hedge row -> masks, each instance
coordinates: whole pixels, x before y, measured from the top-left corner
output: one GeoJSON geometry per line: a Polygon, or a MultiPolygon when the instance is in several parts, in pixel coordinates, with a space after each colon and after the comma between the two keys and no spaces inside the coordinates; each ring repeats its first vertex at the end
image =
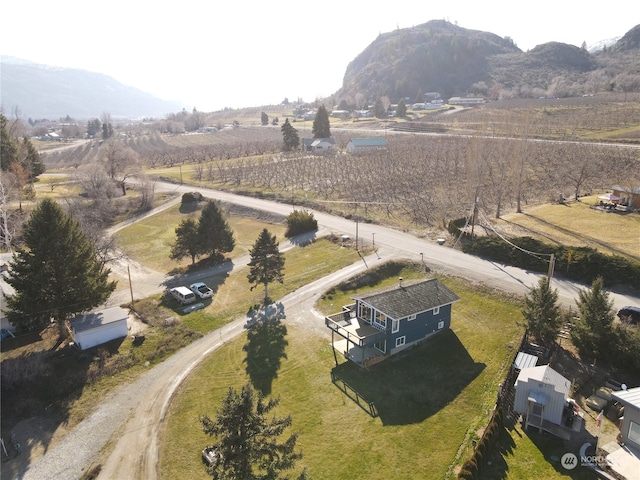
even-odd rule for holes
{"type": "Polygon", "coordinates": [[[481,478],[484,468],[492,454],[499,440],[500,434],[504,426],[504,411],[500,405],[495,410],[491,419],[483,435],[476,445],[472,456],[463,465],[458,475],[458,479],[465,480],[475,480],[481,478]]]}
{"type": "Polygon", "coordinates": [[[620,284],[636,289],[640,289],[640,263],[632,261],[618,255],[609,255],[602,253],[591,247],[579,247],[551,245],[529,237],[518,237],[508,240],[519,248],[512,246],[496,235],[482,236],[476,236],[471,242],[468,234],[463,234],[460,227],[464,226],[464,219],[449,222],[449,232],[457,236],[462,235],[464,252],[479,256],[493,261],[543,273],[548,271],[548,263],[549,255],[553,253],[555,257],[555,274],[590,285],[599,275],[603,278],[605,287],[620,284]],[[545,256],[539,257],[526,252],[534,252],[545,256]]]}

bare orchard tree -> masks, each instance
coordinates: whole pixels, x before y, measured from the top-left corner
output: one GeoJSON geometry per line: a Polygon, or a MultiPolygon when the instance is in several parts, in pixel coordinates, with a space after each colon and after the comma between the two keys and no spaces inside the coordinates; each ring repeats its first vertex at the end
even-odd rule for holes
{"type": "Polygon", "coordinates": [[[138,175],[138,179],[137,188],[139,189],[141,198],[140,199],[140,208],[143,210],[150,210],[153,206],[154,199],[155,195],[155,191],[156,181],[148,175],[141,174],[143,175],[138,175]]]}
{"type": "Polygon", "coordinates": [[[130,148],[125,146],[118,140],[112,139],[105,143],[103,157],[104,166],[109,178],[117,184],[122,190],[122,194],[126,196],[126,190],[125,183],[128,178],[139,173],[140,167],[138,154],[130,148]]]}
{"type": "Polygon", "coordinates": [[[88,197],[96,199],[113,198],[116,194],[117,191],[112,181],[109,177],[103,166],[94,162],[81,168],[77,171],[77,177],[81,186],[83,187],[88,197]]]}

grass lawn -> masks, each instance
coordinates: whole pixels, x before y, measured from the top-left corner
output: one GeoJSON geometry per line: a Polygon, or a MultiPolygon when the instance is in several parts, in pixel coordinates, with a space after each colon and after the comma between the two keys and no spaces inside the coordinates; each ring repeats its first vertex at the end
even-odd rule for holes
{"type": "MultiPolygon", "coordinates": [[[[299,432],[298,446],[305,454],[298,467],[306,466],[313,479],[357,478],[376,479],[400,478],[404,479],[455,478],[454,467],[466,460],[472,440],[477,438],[477,431],[485,425],[495,400],[498,385],[511,361],[523,331],[514,322],[520,317],[520,303],[474,287],[460,279],[442,278],[443,282],[461,297],[461,301],[455,304],[451,331],[445,332],[417,347],[365,371],[339,357],[337,365],[328,337],[285,324],[276,344],[286,346],[279,358],[281,368],[271,376],[270,391],[281,399],[277,415],[291,414],[293,421],[291,432],[299,432]],[[332,372],[349,385],[345,393],[342,382],[332,383],[332,372]],[[373,403],[377,416],[369,414],[368,401],[373,403]],[[361,401],[356,403],[356,391],[361,401]]],[[[176,396],[168,416],[161,447],[161,478],[207,478],[200,459],[200,451],[212,441],[202,433],[198,419],[202,413],[212,417],[230,385],[237,388],[248,382],[247,361],[251,346],[245,334],[208,358],[185,382],[176,396]]],[[[335,306],[349,303],[350,292],[335,291],[316,307],[326,313],[336,312],[335,306]]],[[[409,267],[399,273],[406,279],[424,277],[418,269],[409,267]]],[[[375,288],[397,281],[397,271],[393,276],[377,284],[375,288]]]]}
{"type": "Polygon", "coordinates": [[[587,197],[583,197],[578,201],[567,201],[564,205],[558,204],[547,204],[527,209],[526,213],[505,215],[502,219],[497,220],[498,228],[507,230],[514,235],[526,235],[553,244],[572,246],[589,246],[606,253],[619,255],[640,262],[640,215],[635,213],[625,214],[606,213],[589,207],[598,202],[597,195],[587,197]]]}
{"type": "MultiPolygon", "coordinates": [[[[191,263],[191,258],[184,258],[179,262],[169,259],[171,247],[176,238],[175,229],[182,220],[189,218],[199,219],[203,202],[198,210],[191,212],[183,212],[179,204],[134,224],[116,233],[118,244],[130,257],[135,259],[143,265],[158,271],[174,271],[187,268],[191,263]]],[[[227,255],[231,258],[247,254],[263,228],[267,228],[280,241],[284,240],[284,233],[287,227],[282,223],[271,223],[257,220],[249,216],[227,214],[227,220],[234,232],[236,243],[235,249],[227,255]]]]}

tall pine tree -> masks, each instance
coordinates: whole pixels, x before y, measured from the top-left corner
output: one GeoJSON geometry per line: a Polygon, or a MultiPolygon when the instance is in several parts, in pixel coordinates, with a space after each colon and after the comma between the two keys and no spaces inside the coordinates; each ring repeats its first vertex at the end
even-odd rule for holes
{"type": "Polygon", "coordinates": [[[231,252],[235,246],[235,241],[233,231],[224,217],[223,213],[216,201],[209,201],[203,209],[199,220],[197,233],[201,247],[201,253],[209,255],[215,259],[221,259],[223,253],[231,252]]]}
{"type": "Polygon", "coordinates": [[[597,277],[592,283],[590,290],[580,290],[577,304],[579,315],[572,328],[570,333],[572,341],[581,353],[590,358],[606,360],[615,349],[613,343],[615,336],[613,325],[614,318],[613,301],[609,299],[609,294],[604,288],[604,282],[602,277],[597,277]]]}
{"type": "Polygon", "coordinates": [[[318,109],[312,125],[312,134],[314,139],[321,138],[331,138],[330,125],[328,113],[326,107],[322,104],[318,109]]]}
{"type": "MultiPolygon", "coordinates": [[[[226,397],[214,420],[204,414],[200,419],[204,434],[217,438],[217,442],[212,446],[216,454],[216,461],[207,469],[213,479],[272,480],[284,478],[281,473],[294,468],[297,461],[303,456],[295,450],[298,435],[294,433],[283,442],[278,439],[293,422],[290,416],[283,417],[269,416],[270,412],[279,404],[279,399],[272,399],[266,402],[261,394],[255,394],[251,386],[246,384],[239,393],[230,387],[226,397]]],[[[305,470],[298,479],[307,478],[305,470]]]]}
{"type": "Polygon", "coordinates": [[[57,321],[62,338],[66,336],[66,328],[65,321],[75,314],[94,308],[104,302],[115,289],[116,282],[108,280],[110,270],[97,260],[93,243],[86,236],[76,221],[66,213],[51,199],[44,199],[32,213],[24,228],[24,247],[18,248],[10,264],[7,282],[15,289],[15,294],[7,298],[8,318],[18,330],[31,330],[46,327],[52,319],[57,321]]]}
{"type": "Polygon", "coordinates": [[[247,276],[249,283],[252,284],[251,290],[262,284],[265,288],[264,304],[268,303],[268,284],[275,281],[283,284],[283,272],[285,260],[283,255],[279,250],[275,235],[271,235],[269,231],[265,228],[260,234],[253,246],[250,252],[251,259],[249,263],[250,270],[247,276]]]}
{"type": "Polygon", "coordinates": [[[548,278],[544,277],[540,279],[537,287],[532,288],[529,294],[525,296],[525,307],[522,312],[527,324],[528,331],[539,340],[546,344],[553,343],[557,337],[560,331],[562,321],[560,308],[558,304],[558,291],[550,289],[550,283],[548,278]]]}
{"type": "Polygon", "coordinates": [[[300,144],[300,139],[297,131],[290,123],[288,117],[284,123],[281,127],[281,131],[283,136],[283,150],[286,151],[297,150],[300,144]]]}

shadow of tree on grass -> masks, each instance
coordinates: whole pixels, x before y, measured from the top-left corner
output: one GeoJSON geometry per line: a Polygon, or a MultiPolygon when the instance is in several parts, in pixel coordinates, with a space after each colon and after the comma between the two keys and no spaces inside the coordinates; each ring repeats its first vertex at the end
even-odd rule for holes
{"type": "Polygon", "coordinates": [[[254,388],[266,396],[271,393],[272,383],[277,376],[282,360],[287,358],[285,351],[288,344],[286,338],[287,330],[285,325],[281,322],[285,317],[284,307],[282,303],[277,303],[250,310],[249,316],[247,342],[242,349],[246,352],[246,371],[254,388]]]}

